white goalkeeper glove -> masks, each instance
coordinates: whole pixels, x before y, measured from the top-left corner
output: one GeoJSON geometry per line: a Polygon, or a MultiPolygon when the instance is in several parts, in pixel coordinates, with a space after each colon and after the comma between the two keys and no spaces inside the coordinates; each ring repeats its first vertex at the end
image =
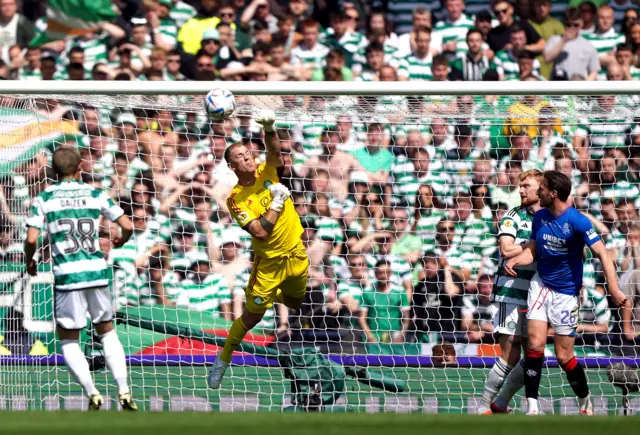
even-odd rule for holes
{"type": "Polygon", "coordinates": [[[285,201],[290,198],[291,194],[288,188],[280,183],[269,185],[268,189],[271,193],[272,197],[272,201],[270,207],[271,210],[281,213],[283,209],[285,201]]]}
{"type": "Polygon", "coordinates": [[[264,131],[270,133],[275,131],[275,126],[274,128],[275,120],[275,114],[272,110],[264,109],[259,111],[255,119],[255,121],[263,127],[264,131]]]}

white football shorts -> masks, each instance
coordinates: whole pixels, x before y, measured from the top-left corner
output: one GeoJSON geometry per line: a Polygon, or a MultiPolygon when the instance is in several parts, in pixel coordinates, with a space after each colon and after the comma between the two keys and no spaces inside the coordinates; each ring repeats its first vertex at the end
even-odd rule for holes
{"type": "Polygon", "coordinates": [[[527,322],[526,318],[527,308],[526,306],[503,302],[493,302],[493,317],[494,333],[513,336],[527,337],[527,322]]]}
{"type": "Polygon", "coordinates": [[[578,315],[580,304],[578,296],[568,295],[556,292],[545,286],[537,273],[536,273],[531,281],[528,296],[528,307],[527,320],[539,320],[547,322],[555,331],[559,335],[570,336],[574,335],[578,324],[578,315]]]}
{"type": "Polygon", "coordinates": [[[89,313],[94,324],[106,322],[113,320],[113,307],[109,287],[103,287],[71,291],[55,291],[55,319],[58,326],[64,329],[71,330],[75,330],[84,329],[87,324],[87,312],[89,313]]]}

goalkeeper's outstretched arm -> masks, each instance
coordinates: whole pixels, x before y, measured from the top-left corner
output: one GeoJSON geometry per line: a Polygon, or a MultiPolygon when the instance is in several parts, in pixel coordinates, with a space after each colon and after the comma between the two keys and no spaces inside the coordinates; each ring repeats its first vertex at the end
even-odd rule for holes
{"type": "Polygon", "coordinates": [[[280,167],[284,165],[281,158],[280,141],[275,132],[275,113],[270,110],[263,110],[257,115],[256,122],[262,125],[265,133],[265,143],[267,150],[267,154],[266,159],[267,163],[275,167],[280,167]]]}

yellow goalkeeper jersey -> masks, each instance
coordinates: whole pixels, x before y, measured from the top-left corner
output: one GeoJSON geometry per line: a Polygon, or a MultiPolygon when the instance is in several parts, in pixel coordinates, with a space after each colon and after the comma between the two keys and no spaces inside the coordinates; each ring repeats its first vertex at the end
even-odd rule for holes
{"type": "MultiPolygon", "coordinates": [[[[279,182],[277,168],[264,162],[256,170],[256,183],[252,186],[242,186],[238,184],[234,187],[227,200],[227,206],[232,216],[242,228],[246,228],[249,223],[263,215],[268,211],[271,203],[271,194],[267,188],[271,185],[279,182]]],[[[271,234],[266,240],[252,239],[252,246],[255,254],[267,258],[278,257],[291,252],[300,243],[303,230],[299,217],[292,202],[289,198],[285,203],[282,211],[271,234]]]]}

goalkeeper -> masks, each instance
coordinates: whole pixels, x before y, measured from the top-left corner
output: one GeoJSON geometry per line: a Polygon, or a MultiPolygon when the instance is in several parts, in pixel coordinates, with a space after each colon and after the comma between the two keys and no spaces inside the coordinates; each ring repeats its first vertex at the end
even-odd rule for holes
{"type": "Polygon", "coordinates": [[[224,348],[219,354],[208,376],[209,387],[215,389],[219,388],[226,370],[230,364],[233,352],[243,340],[248,331],[260,322],[266,310],[276,302],[282,303],[292,309],[300,308],[305,294],[309,261],[301,239],[303,229],[287,188],[279,182],[279,176],[283,168],[279,140],[274,133],[275,114],[270,111],[262,111],[255,120],[264,127],[267,152],[266,162],[258,166],[255,161],[250,150],[241,143],[234,143],[225,150],[224,158],[239,180],[226,201],[229,211],[242,228],[251,234],[254,254],[253,269],[245,291],[246,303],[244,312],[231,326],[224,348]]]}

